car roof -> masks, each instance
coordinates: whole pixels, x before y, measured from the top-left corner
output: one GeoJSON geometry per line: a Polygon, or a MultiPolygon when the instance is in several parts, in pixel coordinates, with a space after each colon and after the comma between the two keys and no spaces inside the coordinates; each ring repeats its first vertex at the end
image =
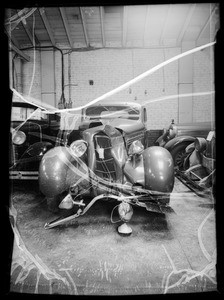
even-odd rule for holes
{"type": "Polygon", "coordinates": [[[115,106],[130,106],[139,107],[139,109],[142,105],[138,103],[134,102],[127,102],[123,101],[125,102],[117,101],[110,102],[108,101],[100,101],[87,107],[88,109],[88,107],[97,106],[104,106],[108,105],[115,106]]]}

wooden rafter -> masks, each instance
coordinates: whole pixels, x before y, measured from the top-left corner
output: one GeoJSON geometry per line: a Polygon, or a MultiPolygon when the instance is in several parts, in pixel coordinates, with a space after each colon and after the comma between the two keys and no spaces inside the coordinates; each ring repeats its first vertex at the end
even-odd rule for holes
{"type": "Polygon", "coordinates": [[[14,51],[22,58],[27,61],[30,61],[30,57],[24,53],[18,48],[13,44],[10,42],[9,45],[10,48],[14,51]]]}
{"type": "Polygon", "coordinates": [[[46,15],[45,12],[44,8],[39,8],[39,12],[41,17],[46,29],[52,44],[54,46],[56,45],[52,30],[46,15]]]}
{"type": "MultiPolygon", "coordinates": [[[[21,21],[22,26],[26,33],[32,45],[34,46],[33,33],[32,35],[31,30],[26,22],[25,24],[22,22],[21,21]]],[[[35,33],[34,35],[35,43],[38,44],[39,44],[39,42],[36,36],[35,37],[35,33]]],[[[18,9],[17,12],[19,12],[18,9]]]]}
{"type": "Polygon", "coordinates": [[[127,29],[128,13],[128,6],[124,6],[123,9],[123,22],[122,37],[122,46],[125,47],[126,45],[127,33],[127,29]]]}
{"type": "Polygon", "coordinates": [[[89,40],[87,32],[86,23],[84,15],[81,7],[78,9],[80,10],[81,20],[83,28],[85,40],[87,47],[89,47],[89,40]]]}
{"type": "Polygon", "coordinates": [[[214,3],[214,6],[205,24],[199,34],[197,38],[197,42],[198,41],[204,32],[209,23],[210,23],[213,16],[216,10],[216,6],[217,7],[214,3]]]}
{"type": "Polygon", "coordinates": [[[191,4],[190,8],[189,9],[188,13],[182,28],[179,35],[177,39],[177,45],[180,44],[186,32],[187,28],[188,27],[194,12],[196,7],[196,4],[191,4]]]}
{"type": "Polygon", "coordinates": [[[12,31],[10,30],[10,26],[5,26],[5,32],[8,37],[8,41],[9,49],[13,50],[14,51],[22,58],[27,61],[30,61],[30,57],[24,53],[19,49],[19,44],[15,37],[12,35],[12,31]]]}
{"type": "Polygon", "coordinates": [[[65,9],[64,7],[59,7],[59,8],[63,22],[65,29],[68,40],[71,48],[73,48],[73,43],[70,30],[66,14],[65,9]]]}
{"type": "Polygon", "coordinates": [[[106,43],[105,39],[105,35],[104,20],[104,7],[102,6],[100,6],[100,17],[101,29],[102,39],[103,47],[105,47],[106,43]]]}

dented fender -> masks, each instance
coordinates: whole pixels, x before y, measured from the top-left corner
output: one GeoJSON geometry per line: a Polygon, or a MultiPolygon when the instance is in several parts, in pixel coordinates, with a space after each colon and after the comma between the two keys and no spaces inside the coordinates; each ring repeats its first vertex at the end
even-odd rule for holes
{"type": "Polygon", "coordinates": [[[168,193],[172,192],[174,184],[174,166],[173,159],[169,151],[163,147],[157,146],[152,146],[144,150],[142,154],[144,163],[145,179],[145,188],[151,190],[163,192],[168,192],[168,193]]]}
{"type": "Polygon", "coordinates": [[[74,184],[79,180],[86,185],[88,185],[88,168],[83,162],[82,167],[79,162],[81,160],[76,158],[71,154],[70,148],[61,146],[59,146],[51,149],[44,155],[40,163],[39,170],[39,186],[40,190],[44,195],[48,197],[52,197],[56,196],[69,189],[70,186],[74,184]]]}

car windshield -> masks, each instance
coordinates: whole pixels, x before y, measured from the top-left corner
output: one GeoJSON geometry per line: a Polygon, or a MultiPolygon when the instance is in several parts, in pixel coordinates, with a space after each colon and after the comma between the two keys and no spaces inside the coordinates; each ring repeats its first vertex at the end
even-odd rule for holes
{"type": "Polygon", "coordinates": [[[26,120],[31,116],[31,120],[40,120],[47,119],[47,115],[42,113],[40,110],[37,110],[32,116],[30,115],[37,109],[35,108],[24,107],[16,106],[12,106],[11,115],[11,121],[26,121],[26,120]]]}
{"type": "Polygon", "coordinates": [[[139,120],[140,113],[138,109],[134,107],[128,106],[124,106],[116,105],[118,106],[112,105],[100,105],[96,106],[92,106],[87,108],[85,112],[85,117],[90,119],[107,118],[105,119],[112,118],[119,118],[135,120],[139,120]]]}

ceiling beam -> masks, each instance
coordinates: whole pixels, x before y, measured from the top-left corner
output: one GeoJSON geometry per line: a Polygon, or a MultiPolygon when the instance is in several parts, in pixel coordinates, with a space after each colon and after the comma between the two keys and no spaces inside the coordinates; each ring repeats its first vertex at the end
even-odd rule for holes
{"type": "Polygon", "coordinates": [[[104,19],[104,7],[102,6],[100,6],[100,20],[101,26],[102,42],[104,48],[106,44],[105,38],[105,34],[104,19]]]}
{"type": "Polygon", "coordinates": [[[12,31],[10,27],[11,26],[5,26],[5,33],[7,34],[9,41],[12,41],[14,45],[18,48],[20,47],[18,42],[16,38],[12,35],[12,31]]]}
{"type": "Polygon", "coordinates": [[[144,29],[143,43],[145,48],[146,39],[146,35],[148,27],[149,17],[150,9],[148,4],[147,7],[145,20],[144,29]]]}
{"type": "Polygon", "coordinates": [[[187,28],[189,25],[194,12],[196,7],[196,4],[191,4],[190,8],[189,9],[188,13],[182,28],[179,35],[177,39],[177,45],[179,45],[181,43],[184,36],[186,32],[187,28]]]}
{"type": "Polygon", "coordinates": [[[213,9],[212,9],[206,22],[199,34],[196,40],[198,43],[198,41],[203,34],[206,28],[209,24],[210,23],[213,16],[216,10],[217,6],[218,5],[214,4],[213,9]]]}
{"type": "Polygon", "coordinates": [[[56,46],[55,40],[53,34],[52,30],[46,15],[45,10],[44,8],[38,8],[39,12],[45,27],[47,31],[49,37],[53,46],[56,46]]]}
{"type": "MultiPolygon", "coordinates": [[[[33,33],[31,33],[31,30],[28,24],[26,23],[28,22],[24,22],[22,21],[21,23],[23,28],[25,31],[32,45],[35,46],[35,42],[36,44],[40,44],[35,34],[33,33]],[[33,40],[34,38],[35,40],[35,41],[33,40]],[[32,35],[34,34],[34,36],[32,35]]],[[[17,10],[17,13],[19,13],[19,10],[17,10]]]]}
{"type": "Polygon", "coordinates": [[[123,9],[123,20],[122,35],[122,46],[124,47],[126,46],[127,34],[127,30],[128,14],[128,6],[124,6],[123,9]]]}
{"type": "Polygon", "coordinates": [[[170,13],[172,5],[170,3],[167,11],[166,14],[163,24],[163,26],[162,31],[160,36],[159,45],[162,45],[162,40],[163,42],[164,35],[168,22],[168,20],[170,13]]]}
{"type": "Polygon", "coordinates": [[[13,44],[10,42],[9,41],[9,46],[11,50],[15,51],[19,56],[28,62],[30,61],[30,57],[24,53],[18,48],[13,44]]]}
{"type": "Polygon", "coordinates": [[[85,20],[85,16],[84,15],[81,7],[79,7],[81,18],[81,20],[83,28],[85,40],[87,47],[89,47],[89,40],[87,32],[86,24],[85,20]]]}
{"type": "Polygon", "coordinates": [[[71,48],[73,48],[73,43],[70,30],[66,14],[65,9],[64,7],[59,7],[59,8],[63,22],[65,29],[68,40],[71,48]]]}

